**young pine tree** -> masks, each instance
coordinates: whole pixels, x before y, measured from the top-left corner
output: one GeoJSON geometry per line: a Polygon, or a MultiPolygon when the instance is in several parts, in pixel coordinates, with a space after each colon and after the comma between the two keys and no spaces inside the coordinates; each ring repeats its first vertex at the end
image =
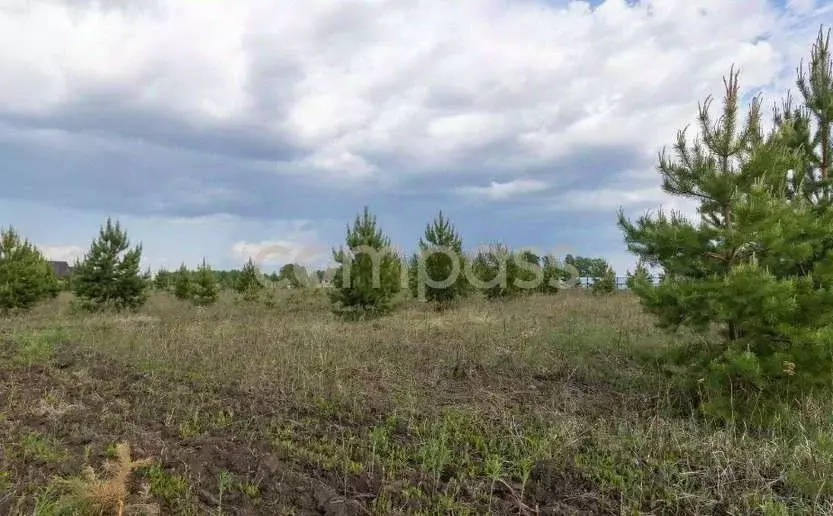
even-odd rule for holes
{"type": "Polygon", "coordinates": [[[488,298],[493,299],[508,297],[515,293],[515,289],[513,285],[516,269],[512,253],[508,247],[499,242],[479,251],[471,262],[471,269],[470,273],[473,286],[488,298]]]}
{"type": "Polygon", "coordinates": [[[541,260],[541,265],[543,277],[539,291],[543,293],[552,294],[556,293],[563,288],[574,286],[574,282],[579,276],[577,269],[573,266],[568,264],[559,262],[554,256],[544,256],[541,260]]]}
{"type": "Polygon", "coordinates": [[[160,268],[154,276],[153,279],[153,287],[158,290],[163,291],[167,291],[171,287],[172,283],[172,278],[175,273],[172,273],[164,268],[160,268]]]}
{"type": "Polygon", "coordinates": [[[352,228],[347,228],[346,247],[333,251],[334,260],[339,264],[333,278],[334,289],[329,296],[337,308],[355,311],[361,314],[384,312],[390,310],[393,297],[401,290],[402,259],[390,246],[390,240],[377,225],[376,217],[365,207],[363,213],[355,218],[352,228]]]}
{"type": "Polygon", "coordinates": [[[522,294],[531,294],[541,290],[544,279],[544,273],[541,265],[542,259],[535,253],[529,250],[513,252],[511,256],[512,262],[509,270],[513,272],[512,285],[515,291],[522,294]]]}
{"type": "Polygon", "coordinates": [[[219,288],[216,276],[210,266],[206,262],[204,258],[202,263],[193,275],[190,292],[190,296],[193,303],[198,306],[207,306],[212,304],[218,300],[219,288]]]}
{"type": "Polygon", "coordinates": [[[254,261],[250,258],[237,275],[234,286],[235,291],[246,301],[254,301],[258,300],[265,290],[265,285],[258,268],[254,261]]]}
{"type": "MultiPolygon", "coordinates": [[[[825,35],[821,27],[817,38],[811,49],[810,58],[805,69],[803,65],[799,67],[796,84],[804,102],[800,108],[792,113],[795,132],[790,134],[795,138],[794,143],[800,146],[805,156],[804,181],[805,193],[817,200],[832,201],[833,179],[830,174],[833,167],[833,101],[833,57],[830,50],[830,31],[825,35]]],[[[788,106],[785,113],[790,111],[788,106]]]]}
{"type": "Polygon", "coordinates": [[[441,307],[446,305],[466,294],[468,286],[465,275],[465,264],[461,238],[450,221],[441,213],[426,227],[424,235],[418,242],[420,253],[411,262],[409,270],[409,285],[414,296],[430,301],[441,307]]]}
{"type": "Polygon", "coordinates": [[[141,244],[129,250],[130,244],[126,232],[122,230],[118,221],[113,222],[109,217],[105,226],[100,228],[99,237],[92,242],[90,249],[81,261],[76,264],[73,271],[72,288],[75,295],[82,300],[83,305],[89,309],[113,308],[117,310],[128,309],[135,309],[143,305],[147,298],[147,283],[140,272],[141,244]]]}
{"type": "Polygon", "coordinates": [[[405,267],[407,276],[407,283],[408,291],[415,297],[419,298],[420,282],[420,257],[419,253],[413,253],[406,263],[403,263],[403,267],[405,267]]]}
{"type": "Polygon", "coordinates": [[[192,292],[192,274],[183,262],[180,267],[173,275],[172,282],[174,295],[177,299],[184,300],[190,299],[192,292]]]}
{"type": "Polygon", "coordinates": [[[646,284],[650,286],[653,281],[650,273],[648,269],[641,259],[632,273],[631,271],[627,275],[626,284],[629,291],[639,287],[637,285],[646,284]]]}
{"type": "Polygon", "coordinates": [[[700,222],[693,222],[677,213],[643,216],[634,223],[618,214],[629,250],[646,263],[663,268],[663,279],[655,286],[647,282],[635,282],[633,290],[663,326],[673,329],[684,325],[707,335],[714,324],[722,330],[723,340],[716,346],[701,345],[695,357],[681,355],[695,380],[700,378],[701,408],[709,414],[728,419],[744,417],[750,422],[764,423],[775,406],[814,390],[829,390],[833,351],[833,253],[819,252],[829,245],[833,218],[833,207],[815,195],[804,195],[808,188],[819,194],[819,187],[791,181],[792,174],[815,166],[815,176],[822,176],[821,163],[813,164],[807,152],[791,146],[793,124],[777,123],[768,135],[761,130],[759,101],[753,101],[742,124],[738,112],[738,74],[733,71],[726,80],[722,115],[715,123],[709,113],[710,99],[700,106],[700,138],[688,142],[684,131],[679,131],[673,159],[663,152],[658,163],[665,192],[699,202],[700,222]]]}
{"type": "Polygon", "coordinates": [[[609,294],[615,292],[617,289],[616,277],[615,272],[609,264],[605,263],[605,266],[598,277],[595,277],[590,290],[595,294],[609,294]]]}
{"type": "Polygon", "coordinates": [[[44,299],[56,296],[60,290],[60,284],[54,271],[37,248],[27,240],[22,238],[13,228],[0,230],[0,314],[10,312],[14,310],[28,310],[35,304],[44,299]]]}

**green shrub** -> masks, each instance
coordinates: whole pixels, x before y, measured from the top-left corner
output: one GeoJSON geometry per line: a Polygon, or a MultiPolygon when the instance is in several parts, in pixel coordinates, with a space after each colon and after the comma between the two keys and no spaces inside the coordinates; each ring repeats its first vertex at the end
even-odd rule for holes
{"type": "Polygon", "coordinates": [[[61,289],[61,285],[53,269],[37,248],[27,240],[21,238],[13,228],[0,231],[0,314],[16,310],[28,310],[35,304],[44,299],[56,296],[61,289]]]}

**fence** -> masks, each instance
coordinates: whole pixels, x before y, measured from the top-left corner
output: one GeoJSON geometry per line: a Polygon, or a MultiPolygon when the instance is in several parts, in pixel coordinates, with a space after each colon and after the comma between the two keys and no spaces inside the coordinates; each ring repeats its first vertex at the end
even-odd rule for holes
{"type": "MultiPolygon", "coordinates": [[[[623,276],[616,276],[616,285],[617,289],[622,290],[628,290],[627,283],[627,277],[623,276]]],[[[594,282],[595,278],[589,277],[579,277],[579,283],[582,287],[589,288],[594,282]]],[[[655,284],[661,279],[657,276],[652,276],[652,280],[655,284]]]]}

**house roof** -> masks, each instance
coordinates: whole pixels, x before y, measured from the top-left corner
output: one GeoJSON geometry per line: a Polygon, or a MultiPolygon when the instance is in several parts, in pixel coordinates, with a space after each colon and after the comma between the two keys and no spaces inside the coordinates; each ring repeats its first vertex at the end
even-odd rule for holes
{"type": "Polygon", "coordinates": [[[66,261],[50,261],[48,262],[57,275],[61,276],[66,275],[70,273],[72,269],[66,261]]]}

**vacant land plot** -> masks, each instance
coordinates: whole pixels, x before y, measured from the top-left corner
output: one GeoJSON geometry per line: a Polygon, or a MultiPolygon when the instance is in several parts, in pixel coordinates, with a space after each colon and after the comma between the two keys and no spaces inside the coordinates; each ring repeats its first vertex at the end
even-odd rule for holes
{"type": "Polygon", "coordinates": [[[416,303],[375,321],[345,322],[330,314],[323,292],[293,292],[272,307],[247,305],[227,299],[203,311],[158,294],[138,315],[75,315],[64,298],[22,318],[3,321],[0,332],[0,514],[58,514],[79,504],[66,494],[89,465],[99,478],[108,478],[102,466],[127,442],[132,460],[148,459],[127,478],[124,514],[510,514],[751,513],[824,512],[833,510],[833,402],[808,399],[799,414],[765,433],[715,426],[693,416],[687,399],[674,386],[674,372],[661,369],[657,358],[686,336],[669,336],[655,329],[634,298],[624,292],[603,298],[578,291],[499,302],[472,300],[441,314],[416,303]]]}

